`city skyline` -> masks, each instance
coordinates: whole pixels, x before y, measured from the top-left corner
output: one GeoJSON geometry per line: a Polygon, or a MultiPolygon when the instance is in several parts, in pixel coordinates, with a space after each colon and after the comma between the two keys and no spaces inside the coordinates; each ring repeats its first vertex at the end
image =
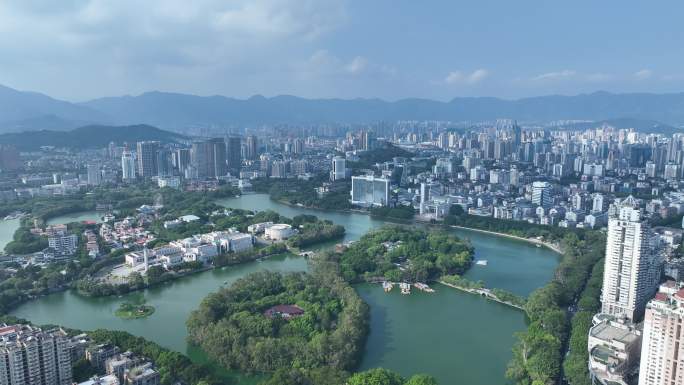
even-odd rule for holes
{"type": "Polygon", "coordinates": [[[453,385],[684,385],[684,79],[681,16],[684,5],[617,0],[560,2],[360,0],[65,0],[0,0],[0,344],[0,385],[35,385],[453,385]]]}
{"type": "MultiPolygon", "coordinates": [[[[641,341],[657,340],[669,331],[648,321],[660,317],[653,309],[667,306],[671,326],[678,325],[681,310],[670,312],[680,295],[662,297],[683,287],[684,258],[682,258],[684,133],[676,132],[669,135],[593,124],[584,130],[549,128],[506,120],[457,129],[450,121],[390,121],[367,126],[317,124],[268,126],[215,136],[176,135],[146,126],[109,130],[93,125],[42,146],[38,136],[48,135],[46,130],[32,136],[33,147],[2,145],[0,198],[4,208],[7,263],[56,269],[60,281],[94,296],[111,297],[205,271],[228,291],[229,278],[221,275],[227,265],[296,263],[296,253],[290,259],[267,258],[295,252],[313,262],[330,254],[332,273],[351,283],[356,279],[383,282],[377,301],[393,300],[392,287],[400,286],[397,295],[410,295],[413,288],[435,297],[437,303],[425,297],[411,304],[414,313],[445,317],[432,332],[451,336],[451,341],[468,341],[468,336],[457,334],[477,323],[455,320],[444,309],[455,309],[479,322],[492,322],[494,333],[510,327],[511,320],[488,320],[486,308],[481,308],[490,299],[506,306],[511,315],[524,310],[530,320],[490,340],[483,337],[461,344],[451,344],[446,353],[415,345],[415,333],[401,332],[396,351],[403,358],[409,349],[413,357],[410,366],[383,349],[372,332],[357,350],[380,348],[361,367],[375,367],[377,359],[384,359],[383,367],[407,376],[424,371],[444,385],[453,380],[478,377],[469,383],[487,385],[505,377],[518,382],[536,378],[555,378],[563,366],[569,384],[582,385],[592,378],[603,384],[633,385],[640,366],[656,381],[675,370],[656,359],[660,346],[671,346],[673,360],[678,360],[680,335],[660,344],[641,341]],[[502,354],[484,368],[454,366],[471,364],[463,358],[431,366],[429,355],[502,354]],[[97,259],[92,269],[61,278],[62,265],[78,259],[83,265],[97,259]],[[529,330],[518,335],[541,347],[532,352],[521,351],[521,342],[510,346],[508,337],[517,330],[529,330]],[[446,306],[451,295],[477,296],[478,306],[446,306]],[[469,243],[451,236],[455,226],[481,230],[469,243]],[[397,219],[417,226],[406,228],[406,238],[396,238],[398,230],[387,226],[397,219]],[[526,364],[550,354],[549,371],[526,364]],[[318,243],[332,254],[308,248],[318,243]],[[429,231],[418,230],[419,224],[431,223],[429,231]],[[511,237],[506,247],[490,248],[511,237]],[[98,141],[80,141],[96,133],[98,141]]],[[[180,289],[194,294],[168,307],[153,299],[150,304],[124,304],[114,315],[136,309],[135,316],[194,326],[192,310],[211,287],[180,289]],[[171,318],[166,311],[183,307],[171,318]]],[[[198,336],[193,328],[168,328],[162,337],[153,327],[142,335],[166,347],[182,350],[188,336],[210,352],[216,339],[198,336]]],[[[52,313],[51,323],[87,330],[112,327],[106,311],[101,318],[78,317],[70,320],[80,301],[52,313]]],[[[252,314],[260,321],[273,309],[291,321],[312,311],[309,306],[295,307],[288,300],[252,314]]],[[[143,373],[157,380],[164,361],[151,361],[129,372],[128,377],[143,373]]],[[[20,301],[38,304],[42,300],[52,303],[49,279],[38,279],[46,298],[20,301]]],[[[88,360],[99,368],[97,376],[110,377],[115,373],[93,356],[88,360]]],[[[38,290],[29,284],[6,285],[4,300],[15,298],[6,294],[19,289],[38,290]]],[[[15,313],[13,301],[4,303],[10,314],[38,320],[35,313],[15,313]]],[[[226,268],[225,274],[259,280],[243,270],[226,268]]],[[[396,314],[387,318],[391,322],[406,321],[396,314]]],[[[21,279],[21,269],[6,279],[21,279]]],[[[348,378],[370,375],[359,370],[348,378]]],[[[407,304],[403,301],[394,302],[399,311],[407,304]]]]}

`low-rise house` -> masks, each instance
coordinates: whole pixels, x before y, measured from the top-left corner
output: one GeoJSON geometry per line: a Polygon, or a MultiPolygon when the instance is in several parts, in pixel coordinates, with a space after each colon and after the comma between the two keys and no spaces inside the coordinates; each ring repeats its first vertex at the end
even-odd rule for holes
{"type": "Polygon", "coordinates": [[[254,234],[258,234],[263,233],[266,229],[267,228],[273,225],[273,222],[261,222],[263,223],[258,223],[250,225],[249,225],[247,229],[249,233],[254,234]]]}
{"type": "Polygon", "coordinates": [[[130,369],[126,370],[125,375],[125,385],[158,385],[160,382],[160,376],[158,371],[154,368],[153,364],[148,362],[142,365],[137,366],[130,369]]]}
{"type": "Polygon", "coordinates": [[[102,376],[94,376],[88,380],[83,382],[78,383],[77,385],[119,385],[121,384],[117,377],[113,375],[106,375],[102,376]]]}
{"type": "Polygon", "coordinates": [[[289,319],[297,317],[304,314],[304,310],[300,307],[296,305],[277,305],[267,309],[264,313],[264,315],[269,318],[272,318],[276,316],[280,316],[284,319],[289,319]]]}
{"type": "Polygon", "coordinates": [[[253,237],[249,234],[240,233],[230,234],[229,245],[229,250],[233,252],[237,253],[249,250],[253,248],[253,241],[254,243],[253,237]]]}
{"type": "Polygon", "coordinates": [[[145,259],[144,252],[140,251],[135,251],[137,252],[131,252],[126,254],[125,257],[125,264],[131,267],[134,267],[139,265],[145,262],[145,259]]]}
{"type": "Polygon", "coordinates": [[[67,257],[72,255],[76,252],[78,245],[78,236],[75,234],[56,234],[48,237],[48,242],[49,248],[53,249],[56,257],[67,257]]]}
{"type": "Polygon", "coordinates": [[[166,229],[173,229],[178,227],[184,223],[181,220],[177,219],[173,220],[165,221],[162,226],[166,229]]]}
{"type": "Polygon", "coordinates": [[[184,261],[184,254],[180,251],[178,252],[165,254],[157,257],[156,260],[167,270],[169,270],[176,266],[181,265],[184,261]]]}
{"type": "Polygon", "coordinates": [[[188,223],[194,222],[199,220],[201,219],[197,216],[193,215],[185,215],[178,218],[178,219],[183,222],[188,223]]]}
{"type": "Polygon", "coordinates": [[[105,367],[106,365],[106,372],[108,375],[112,375],[116,377],[120,383],[124,383],[126,370],[130,369],[139,364],[141,360],[135,357],[134,352],[128,351],[123,353],[116,355],[106,360],[105,367]]]}
{"type": "Polygon", "coordinates": [[[86,358],[91,364],[96,369],[104,371],[105,367],[106,360],[118,354],[120,351],[119,347],[114,345],[108,344],[100,344],[88,347],[85,354],[86,358]]]}
{"type": "Polygon", "coordinates": [[[67,344],[70,352],[71,358],[71,362],[75,363],[84,358],[87,347],[91,344],[91,339],[84,333],[70,338],[68,344],[67,344]]]}

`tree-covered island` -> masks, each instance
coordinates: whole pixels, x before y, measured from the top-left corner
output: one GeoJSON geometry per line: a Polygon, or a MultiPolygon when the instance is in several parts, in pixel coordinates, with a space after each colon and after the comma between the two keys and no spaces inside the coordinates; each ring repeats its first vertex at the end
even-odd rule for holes
{"type": "Polygon", "coordinates": [[[138,297],[121,303],[115,312],[116,316],[123,319],[136,319],[145,318],[151,315],[155,312],[154,306],[148,305],[144,297],[140,296],[138,297]]]}
{"type": "Polygon", "coordinates": [[[446,274],[462,274],[470,267],[473,259],[473,247],[467,242],[451,234],[441,231],[429,231],[401,226],[387,226],[368,233],[352,244],[341,253],[327,256],[339,264],[341,274],[344,279],[351,282],[378,280],[417,282],[425,282],[439,277],[446,274]]]}
{"type": "Polygon", "coordinates": [[[229,288],[225,288],[206,297],[198,309],[192,313],[187,323],[190,341],[200,346],[214,359],[225,367],[251,372],[270,372],[295,368],[310,369],[326,367],[336,371],[347,371],[355,368],[359,363],[368,330],[368,308],[351,286],[332,273],[317,271],[311,274],[258,272],[239,280],[229,288]]]}

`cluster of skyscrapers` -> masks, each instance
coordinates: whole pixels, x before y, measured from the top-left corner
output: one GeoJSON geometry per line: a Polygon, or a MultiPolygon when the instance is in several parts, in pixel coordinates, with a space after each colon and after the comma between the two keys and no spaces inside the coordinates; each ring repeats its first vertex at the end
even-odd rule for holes
{"type": "Polygon", "coordinates": [[[65,332],[60,330],[46,331],[26,325],[1,325],[0,330],[0,384],[7,385],[72,385],[72,366],[70,349],[68,345],[69,340],[65,332]]]}
{"type": "Polygon", "coordinates": [[[684,336],[681,331],[684,318],[684,284],[670,279],[661,284],[663,261],[658,238],[641,215],[637,201],[630,197],[616,204],[608,224],[608,229],[600,313],[594,316],[593,325],[588,335],[589,366],[593,381],[605,385],[626,385],[630,384],[649,385],[684,385],[684,336]]]}
{"type": "MultiPolygon", "coordinates": [[[[125,148],[122,153],[121,160],[122,180],[131,181],[138,177],[144,179],[156,177],[182,176],[189,179],[212,179],[225,176],[230,172],[234,173],[240,170],[242,159],[242,141],[240,137],[234,136],[223,138],[212,138],[205,140],[192,142],[190,148],[168,148],[155,141],[147,141],[137,142],[135,151],[125,148]]],[[[257,141],[255,136],[248,136],[246,143],[246,156],[253,158],[257,156],[257,141]]]]}

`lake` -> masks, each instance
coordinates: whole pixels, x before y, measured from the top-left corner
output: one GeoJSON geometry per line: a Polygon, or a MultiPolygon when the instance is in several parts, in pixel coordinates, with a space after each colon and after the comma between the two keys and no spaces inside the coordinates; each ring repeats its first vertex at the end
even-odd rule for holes
{"type": "MultiPolygon", "coordinates": [[[[410,296],[401,295],[397,288],[387,295],[379,285],[356,285],[357,291],[371,307],[371,330],[362,363],[361,369],[383,366],[407,376],[418,372],[434,375],[442,385],[485,385],[506,384],[504,374],[514,340],[513,333],[525,330],[525,317],[521,311],[440,285],[435,285],[436,293],[430,294],[414,291],[410,296]]],[[[156,312],[146,319],[126,320],[117,318],[114,313],[119,304],[137,293],[119,298],[86,298],[69,291],[40,298],[20,306],[12,314],[40,324],[52,323],[85,330],[99,328],[124,330],[156,342],[163,346],[188,354],[195,361],[206,361],[202,351],[187,344],[185,322],[190,314],[207,294],[252,272],[266,269],[274,271],[302,271],[307,269],[306,259],[297,257],[278,257],[267,260],[195,274],[143,292],[148,304],[155,306],[156,312]]],[[[487,266],[474,265],[466,276],[471,279],[482,280],[490,287],[498,287],[525,295],[550,280],[560,257],[552,251],[526,242],[473,231],[454,229],[455,233],[471,241],[476,251],[476,258],[489,260],[487,266]]],[[[363,214],[320,211],[288,206],[270,200],[267,195],[253,194],[217,201],[225,207],[262,210],[271,209],[289,217],[305,213],[343,225],[347,230],[344,241],[357,239],[368,231],[387,223],[363,214]]],[[[257,379],[236,376],[241,384],[253,384],[257,379]]]]}
{"type": "Polygon", "coordinates": [[[20,219],[16,219],[8,220],[4,220],[0,219],[0,254],[4,250],[5,246],[11,241],[13,240],[14,232],[19,228],[20,224],[20,219]]]}

